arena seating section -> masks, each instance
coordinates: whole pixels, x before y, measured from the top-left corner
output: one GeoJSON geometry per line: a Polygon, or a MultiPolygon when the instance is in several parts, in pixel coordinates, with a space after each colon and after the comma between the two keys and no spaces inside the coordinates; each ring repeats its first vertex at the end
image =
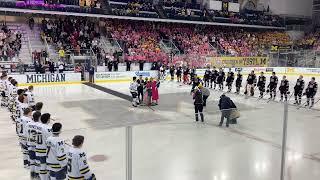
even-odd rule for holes
{"type": "Polygon", "coordinates": [[[188,20],[199,21],[207,21],[206,14],[206,10],[202,8],[202,10],[200,4],[196,3],[197,2],[191,3],[192,2],[188,3],[186,2],[172,1],[168,0],[163,3],[163,7],[164,11],[169,18],[174,19],[188,20]]]}
{"type": "Polygon", "coordinates": [[[195,27],[181,24],[156,23],[135,21],[117,20],[107,20],[106,27],[109,37],[125,43],[125,51],[129,60],[150,60],[159,61],[157,60],[167,61],[168,57],[161,50],[159,46],[161,39],[171,40],[180,50],[182,54],[188,55],[188,57],[196,56],[195,58],[208,55],[213,56],[224,54],[224,55],[241,56],[249,56],[262,55],[264,51],[270,49],[271,45],[276,44],[287,45],[291,43],[289,36],[285,32],[279,31],[270,31],[252,30],[237,28],[202,26],[195,27]]]}
{"type": "Polygon", "coordinates": [[[320,30],[317,30],[311,33],[306,34],[304,38],[302,40],[298,40],[296,43],[297,48],[302,49],[313,49],[319,51],[320,51],[320,30]]]}
{"type": "Polygon", "coordinates": [[[261,11],[244,10],[239,13],[228,12],[209,10],[199,4],[195,1],[166,0],[160,3],[154,4],[153,0],[79,0],[81,1],[73,0],[30,0],[26,1],[4,0],[0,0],[0,7],[13,7],[50,10],[85,13],[106,14],[111,14],[121,16],[129,16],[151,18],[166,18],[182,20],[204,21],[245,24],[271,26],[284,26],[284,20],[278,16],[269,14],[269,12],[261,11]]]}
{"type": "Polygon", "coordinates": [[[152,2],[152,0],[113,0],[108,2],[112,10],[113,14],[123,16],[131,16],[142,17],[157,18],[159,17],[154,8],[152,2]]]}
{"type": "Polygon", "coordinates": [[[9,61],[13,60],[14,57],[18,57],[19,53],[21,49],[22,43],[22,35],[18,30],[14,29],[12,29],[6,25],[2,25],[1,27],[0,34],[0,61],[9,61]]]}
{"type": "Polygon", "coordinates": [[[70,53],[81,54],[87,53],[87,50],[91,48],[96,48],[98,42],[97,42],[100,37],[99,31],[96,31],[94,23],[84,18],[79,18],[75,19],[71,18],[65,18],[67,19],[48,20],[50,21],[43,20],[41,25],[42,33],[42,37],[47,38],[48,43],[52,43],[57,46],[57,50],[62,49],[65,51],[70,53]]]}

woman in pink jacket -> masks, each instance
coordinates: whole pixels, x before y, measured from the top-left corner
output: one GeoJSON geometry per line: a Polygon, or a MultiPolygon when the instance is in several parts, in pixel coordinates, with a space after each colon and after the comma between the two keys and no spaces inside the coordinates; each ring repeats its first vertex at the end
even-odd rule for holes
{"type": "Polygon", "coordinates": [[[157,106],[159,97],[158,88],[158,82],[152,78],[150,78],[151,83],[152,95],[152,102],[154,102],[157,106]]]}

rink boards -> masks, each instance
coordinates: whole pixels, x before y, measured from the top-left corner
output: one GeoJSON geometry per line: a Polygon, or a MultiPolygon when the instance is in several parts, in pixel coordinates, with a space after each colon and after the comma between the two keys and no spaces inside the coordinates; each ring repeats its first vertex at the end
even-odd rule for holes
{"type": "MultiPolygon", "coordinates": [[[[59,73],[49,74],[51,73],[43,74],[15,74],[9,75],[18,81],[20,86],[37,85],[43,85],[66,84],[77,84],[85,82],[81,80],[81,73],[68,72],[64,73],[59,73]]],[[[241,71],[242,74],[245,75],[249,74],[252,70],[257,74],[264,71],[267,75],[275,72],[279,75],[297,76],[301,75],[308,76],[320,76],[320,68],[311,68],[289,67],[244,67],[240,68],[224,68],[225,73],[230,70],[234,72],[241,71]]],[[[96,82],[122,82],[131,81],[133,76],[139,77],[140,75],[144,77],[149,77],[158,78],[158,71],[123,71],[121,72],[96,72],[94,76],[96,82]]],[[[203,77],[206,69],[197,69],[196,72],[197,76],[203,77]]],[[[170,72],[167,70],[167,79],[169,79],[170,72]]],[[[86,75],[86,79],[88,79],[88,75],[86,75]]]]}

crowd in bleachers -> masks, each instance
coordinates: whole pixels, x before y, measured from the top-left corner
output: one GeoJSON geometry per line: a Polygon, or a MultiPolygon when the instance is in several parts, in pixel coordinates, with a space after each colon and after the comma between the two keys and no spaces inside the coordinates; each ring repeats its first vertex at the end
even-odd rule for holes
{"type": "Polygon", "coordinates": [[[284,20],[278,16],[269,14],[269,13],[262,11],[247,11],[239,13],[234,12],[230,12],[220,11],[211,10],[209,11],[212,16],[214,21],[221,22],[231,23],[242,24],[258,25],[269,26],[283,26],[284,24],[284,20]]]}
{"type": "Polygon", "coordinates": [[[144,0],[117,0],[113,1],[109,1],[109,4],[112,10],[113,14],[123,16],[135,16],[140,17],[138,16],[145,17],[151,17],[156,18],[159,16],[158,15],[155,11],[152,0],[142,1],[144,0]]]}
{"type": "Polygon", "coordinates": [[[270,50],[270,47],[275,44],[280,45],[288,45],[293,44],[289,36],[283,31],[251,30],[247,29],[224,27],[202,26],[193,26],[181,24],[175,24],[159,23],[110,20],[106,23],[106,30],[114,40],[124,41],[127,49],[127,58],[131,60],[152,60],[156,61],[161,60],[166,62],[169,57],[162,50],[159,46],[161,39],[165,39],[173,42],[180,51],[181,54],[185,54],[190,57],[196,55],[195,57],[204,56],[217,56],[218,54],[236,56],[252,56],[263,55],[265,50],[270,50]],[[216,51],[219,49],[215,47],[220,47],[220,51],[216,51]]]}
{"type": "MultiPolygon", "coordinates": [[[[241,12],[233,12],[226,10],[211,10],[206,5],[198,3],[197,1],[175,0],[165,0],[161,1],[145,0],[112,0],[108,1],[102,0],[82,0],[78,1],[74,0],[45,0],[44,3],[37,4],[38,1],[19,1],[11,3],[6,1],[4,2],[0,1],[0,5],[6,7],[13,7],[37,9],[53,10],[84,13],[106,14],[110,14],[121,16],[128,16],[154,18],[165,18],[182,20],[203,21],[210,21],[226,23],[248,24],[252,25],[275,26],[284,26],[284,19],[279,16],[271,14],[268,10],[263,11],[242,9],[241,12]],[[105,3],[105,7],[101,5],[105,3]]],[[[233,3],[238,1],[229,1],[233,3]]]]}
{"type": "Polygon", "coordinates": [[[305,35],[303,39],[299,40],[296,42],[296,46],[300,49],[313,49],[319,51],[320,51],[320,31],[314,31],[316,32],[309,33],[305,35]]]}
{"type": "Polygon", "coordinates": [[[18,57],[21,49],[22,38],[22,34],[18,31],[13,31],[9,29],[6,25],[3,25],[0,31],[0,60],[3,61],[9,61],[13,60],[14,57],[18,57]]]}
{"type": "Polygon", "coordinates": [[[201,9],[200,4],[199,4],[195,2],[184,2],[180,1],[166,0],[165,2],[164,0],[163,7],[164,11],[169,18],[187,20],[205,21],[207,20],[206,17],[207,16],[206,11],[203,7],[201,9]]]}
{"type": "Polygon", "coordinates": [[[106,22],[106,28],[108,32],[112,38],[117,40],[124,41],[127,55],[126,58],[130,60],[144,60],[151,59],[155,61],[163,60],[167,62],[167,57],[165,53],[161,51],[159,44],[160,36],[158,32],[153,29],[153,23],[143,22],[120,21],[114,20],[110,20],[106,22]]]}
{"type": "Polygon", "coordinates": [[[41,36],[46,39],[48,43],[52,43],[56,45],[59,51],[59,55],[61,59],[65,58],[66,54],[74,53],[76,55],[88,53],[88,50],[96,48],[98,46],[100,35],[98,28],[95,23],[87,19],[83,18],[67,18],[63,19],[48,20],[44,19],[41,24],[42,34],[41,36]]]}

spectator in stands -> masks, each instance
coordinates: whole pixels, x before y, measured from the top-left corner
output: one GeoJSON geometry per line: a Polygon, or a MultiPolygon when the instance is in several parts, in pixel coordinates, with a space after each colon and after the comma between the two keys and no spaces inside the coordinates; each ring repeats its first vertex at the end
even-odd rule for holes
{"type": "Polygon", "coordinates": [[[24,68],[24,64],[20,58],[17,65],[17,69],[18,68],[20,74],[24,74],[25,69],[24,68]]]}
{"type": "Polygon", "coordinates": [[[61,60],[59,60],[58,65],[58,67],[59,73],[63,73],[65,65],[64,64],[61,60]]]}
{"type": "Polygon", "coordinates": [[[65,58],[65,51],[62,46],[59,51],[59,56],[60,60],[64,60],[65,58]]]}
{"type": "Polygon", "coordinates": [[[55,73],[55,64],[51,59],[48,64],[50,73],[55,73]]]}

